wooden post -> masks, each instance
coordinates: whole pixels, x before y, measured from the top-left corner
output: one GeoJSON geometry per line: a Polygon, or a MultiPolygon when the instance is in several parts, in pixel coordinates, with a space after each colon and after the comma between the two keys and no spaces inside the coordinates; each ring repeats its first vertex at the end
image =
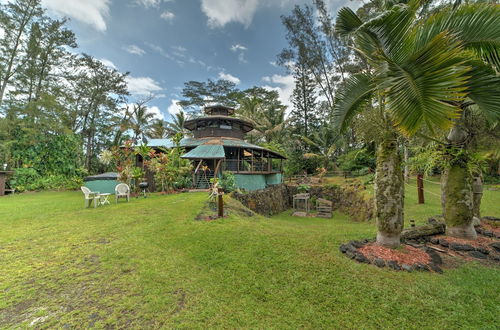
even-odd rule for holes
{"type": "Polygon", "coordinates": [[[419,174],[421,173],[417,174],[417,182],[418,200],[418,204],[424,204],[424,193],[423,178],[423,174],[419,174]]]}
{"type": "Polygon", "coordinates": [[[241,150],[243,149],[239,148],[238,149],[237,164],[237,173],[241,172],[240,171],[240,158],[241,150]]]}
{"type": "Polygon", "coordinates": [[[223,196],[223,192],[222,188],[218,188],[218,216],[219,218],[224,216],[223,196]]]}
{"type": "Polygon", "coordinates": [[[5,194],[6,175],[6,172],[0,172],[0,196],[4,196],[5,194]]]}

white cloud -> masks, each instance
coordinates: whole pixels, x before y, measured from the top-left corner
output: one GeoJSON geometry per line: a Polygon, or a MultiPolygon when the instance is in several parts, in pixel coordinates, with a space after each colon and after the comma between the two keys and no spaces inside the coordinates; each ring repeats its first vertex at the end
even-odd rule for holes
{"type": "Polygon", "coordinates": [[[92,26],[99,31],[105,31],[107,27],[105,20],[109,15],[109,10],[110,0],[42,0],[42,5],[50,11],[54,12],[62,16],[67,16],[92,26]]]}
{"type": "Polygon", "coordinates": [[[106,66],[113,69],[117,69],[117,66],[111,61],[107,59],[104,58],[99,60],[106,66]]]}
{"type": "Polygon", "coordinates": [[[168,106],[167,111],[172,115],[174,115],[182,111],[182,107],[176,103],[180,101],[176,99],[172,99],[171,102],[172,103],[168,106]]]}
{"type": "MultiPolygon", "coordinates": [[[[164,120],[165,118],[164,114],[161,111],[158,106],[148,106],[146,105],[148,114],[149,113],[151,113],[154,115],[154,119],[157,119],[164,120]]],[[[120,112],[123,114],[127,111],[131,114],[134,110],[135,103],[127,103],[124,108],[122,108],[120,112]]]]}
{"type": "Polygon", "coordinates": [[[238,53],[238,61],[241,63],[248,63],[246,59],[245,58],[245,53],[244,53],[248,48],[240,44],[235,44],[230,47],[230,50],[238,53]]]}
{"type": "Polygon", "coordinates": [[[241,83],[240,79],[230,74],[225,73],[223,72],[219,72],[219,79],[223,79],[232,82],[237,85],[241,83]]]}
{"type": "Polygon", "coordinates": [[[129,91],[132,95],[141,96],[150,95],[163,90],[159,83],[153,79],[149,77],[135,77],[127,76],[126,79],[129,91]]]}
{"type": "Polygon", "coordinates": [[[162,0],[135,0],[135,3],[139,5],[141,5],[147,8],[152,7],[158,7],[161,1],[162,0]]]}
{"type": "Polygon", "coordinates": [[[247,50],[247,47],[244,46],[239,44],[236,44],[231,46],[230,50],[234,52],[239,51],[243,51],[247,50]]]}
{"type": "Polygon", "coordinates": [[[175,14],[169,11],[165,11],[159,16],[163,19],[169,22],[170,22],[175,18],[175,14]]]}
{"type": "Polygon", "coordinates": [[[186,52],[187,50],[187,49],[181,46],[172,46],[172,49],[176,50],[180,52],[186,52]]]}
{"type": "Polygon", "coordinates": [[[260,0],[201,0],[201,7],[202,10],[208,18],[208,25],[211,27],[222,27],[228,23],[233,22],[241,23],[247,27],[251,24],[253,17],[259,6],[260,0]]]}
{"type": "Polygon", "coordinates": [[[291,111],[292,105],[290,98],[293,92],[295,85],[294,79],[292,75],[278,75],[276,74],[271,77],[264,76],[262,80],[271,84],[275,86],[266,85],[262,87],[269,90],[276,90],[279,94],[280,101],[284,104],[288,106],[287,115],[291,111]]]}
{"type": "Polygon", "coordinates": [[[148,113],[153,113],[156,120],[157,119],[163,120],[165,119],[164,115],[161,111],[157,106],[152,106],[148,107],[148,113]]]}
{"type": "Polygon", "coordinates": [[[127,45],[129,46],[124,46],[123,49],[129,53],[132,54],[141,56],[145,54],[146,52],[141,48],[135,45],[127,45]]]}

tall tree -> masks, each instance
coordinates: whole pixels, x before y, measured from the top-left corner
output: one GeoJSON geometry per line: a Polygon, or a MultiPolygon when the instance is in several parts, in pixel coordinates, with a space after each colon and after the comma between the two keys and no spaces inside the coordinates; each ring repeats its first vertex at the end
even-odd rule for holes
{"type": "Polygon", "coordinates": [[[299,134],[307,138],[310,138],[311,133],[314,129],[318,128],[320,123],[319,120],[317,98],[315,89],[316,85],[307,66],[300,60],[295,64],[293,73],[295,80],[295,86],[292,93],[291,100],[294,106],[290,114],[290,123],[294,130],[294,134],[299,134]]]}
{"type": "Polygon", "coordinates": [[[0,4],[0,27],[4,32],[4,36],[0,42],[0,106],[2,105],[7,89],[14,75],[23,67],[26,60],[25,55],[27,45],[26,40],[30,34],[31,23],[38,17],[42,15],[42,9],[40,5],[40,0],[17,0],[4,5],[0,4]]]}
{"type": "Polygon", "coordinates": [[[236,107],[238,98],[240,97],[239,91],[234,83],[230,81],[221,79],[214,81],[209,78],[207,82],[190,81],[185,83],[182,92],[183,99],[178,102],[179,105],[185,109],[185,111],[192,113],[196,113],[205,106],[212,104],[222,104],[231,107],[236,107]]]}

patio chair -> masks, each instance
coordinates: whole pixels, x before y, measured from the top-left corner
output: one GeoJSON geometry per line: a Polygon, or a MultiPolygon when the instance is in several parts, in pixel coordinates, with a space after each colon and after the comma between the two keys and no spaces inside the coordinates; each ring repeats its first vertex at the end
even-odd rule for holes
{"type": "Polygon", "coordinates": [[[84,195],[85,201],[84,206],[85,208],[89,207],[92,202],[94,202],[94,208],[96,208],[99,201],[99,192],[92,192],[89,188],[82,186],[81,185],[81,189],[84,195]]]}
{"type": "Polygon", "coordinates": [[[115,193],[116,203],[118,203],[118,199],[121,198],[126,198],[128,203],[130,196],[130,188],[127,184],[123,183],[119,183],[121,184],[116,185],[115,189],[115,193]]]}

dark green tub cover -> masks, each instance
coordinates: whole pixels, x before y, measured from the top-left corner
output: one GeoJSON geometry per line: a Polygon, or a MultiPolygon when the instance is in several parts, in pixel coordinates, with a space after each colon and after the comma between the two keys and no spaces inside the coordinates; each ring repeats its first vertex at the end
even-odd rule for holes
{"type": "Polygon", "coordinates": [[[206,144],[204,145],[200,145],[180,157],[187,159],[221,159],[225,158],[224,148],[222,145],[210,144],[206,144]]]}

